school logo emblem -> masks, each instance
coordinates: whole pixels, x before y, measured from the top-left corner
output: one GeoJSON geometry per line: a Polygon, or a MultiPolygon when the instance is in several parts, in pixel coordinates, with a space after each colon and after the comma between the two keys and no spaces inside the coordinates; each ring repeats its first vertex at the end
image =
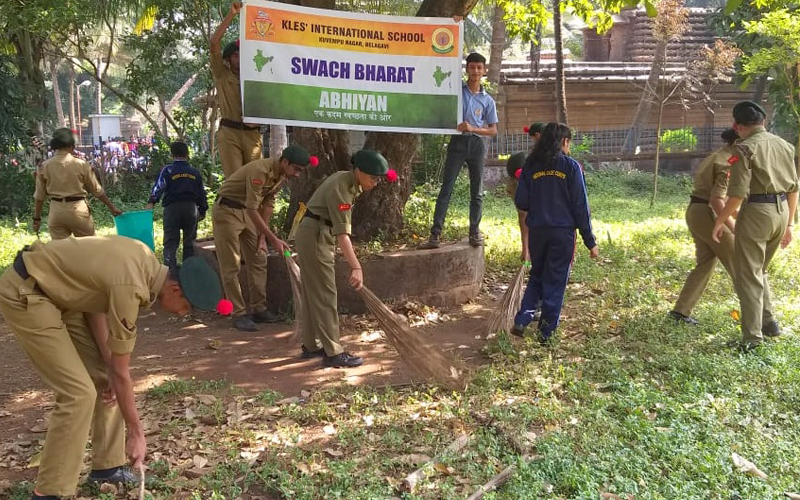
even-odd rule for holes
{"type": "Polygon", "coordinates": [[[339,211],[346,211],[351,209],[352,205],[350,204],[343,203],[338,206],[339,211]]]}
{"type": "Polygon", "coordinates": [[[454,49],[455,43],[454,44],[455,37],[452,31],[448,28],[438,28],[433,32],[432,37],[433,38],[432,47],[433,51],[440,54],[446,54],[450,52],[454,49]]]}
{"type": "Polygon", "coordinates": [[[474,110],[474,114],[476,118],[480,119],[480,118],[482,114],[482,109],[480,108],[475,108],[474,110]]]}
{"type": "Polygon", "coordinates": [[[263,11],[258,11],[256,17],[250,27],[251,32],[255,33],[263,38],[271,37],[274,33],[274,25],[267,12],[263,11]]]}

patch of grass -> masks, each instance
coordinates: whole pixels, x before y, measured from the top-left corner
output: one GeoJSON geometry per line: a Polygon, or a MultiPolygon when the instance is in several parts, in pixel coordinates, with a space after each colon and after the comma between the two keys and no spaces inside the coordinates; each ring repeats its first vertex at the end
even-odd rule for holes
{"type": "Polygon", "coordinates": [[[193,377],[190,379],[180,379],[168,380],[163,383],[148,390],[148,396],[158,399],[171,399],[190,395],[203,394],[212,394],[227,393],[234,389],[232,385],[229,381],[221,380],[198,380],[193,377]]]}

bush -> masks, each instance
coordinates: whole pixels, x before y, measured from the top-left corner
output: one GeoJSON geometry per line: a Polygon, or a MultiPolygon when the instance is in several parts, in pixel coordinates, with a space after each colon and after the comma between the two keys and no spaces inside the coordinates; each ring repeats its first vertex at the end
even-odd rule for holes
{"type": "Polygon", "coordinates": [[[697,137],[694,133],[692,127],[686,127],[680,129],[666,130],[661,134],[660,141],[661,149],[667,153],[695,151],[697,144],[697,137]]]}

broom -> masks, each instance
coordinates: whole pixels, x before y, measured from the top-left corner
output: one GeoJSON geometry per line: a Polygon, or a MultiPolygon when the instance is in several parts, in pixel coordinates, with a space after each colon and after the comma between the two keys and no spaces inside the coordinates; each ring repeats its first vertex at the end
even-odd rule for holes
{"type": "Polygon", "coordinates": [[[294,342],[302,342],[302,334],[301,336],[302,327],[301,323],[302,317],[302,283],[300,273],[300,269],[298,265],[292,257],[289,250],[284,252],[284,259],[287,266],[292,293],[294,316],[294,322],[293,335],[291,339],[294,342]]]}
{"type": "Polygon", "coordinates": [[[500,331],[510,332],[513,325],[514,317],[520,306],[523,293],[523,288],[524,276],[529,265],[526,261],[515,274],[509,286],[503,295],[497,308],[488,321],[487,333],[496,333],[500,331]]]}
{"type": "Polygon", "coordinates": [[[433,379],[444,386],[454,390],[463,389],[465,384],[463,371],[457,362],[446,355],[437,347],[425,342],[422,337],[408,326],[405,321],[392,311],[372,292],[365,285],[359,291],[367,307],[381,325],[390,343],[407,364],[419,374],[433,379]]]}

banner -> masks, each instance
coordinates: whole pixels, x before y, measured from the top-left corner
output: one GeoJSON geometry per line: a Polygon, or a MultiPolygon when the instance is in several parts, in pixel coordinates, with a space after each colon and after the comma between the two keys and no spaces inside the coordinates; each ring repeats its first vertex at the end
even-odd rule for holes
{"type": "Polygon", "coordinates": [[[240,13],[240,72],[244,122],[358,130],[427,133],[455,133],[462,114],[462,24],[449,19],[387,16],[301,7],[280,3],[252,0],[246,3],[240,13]]]}

